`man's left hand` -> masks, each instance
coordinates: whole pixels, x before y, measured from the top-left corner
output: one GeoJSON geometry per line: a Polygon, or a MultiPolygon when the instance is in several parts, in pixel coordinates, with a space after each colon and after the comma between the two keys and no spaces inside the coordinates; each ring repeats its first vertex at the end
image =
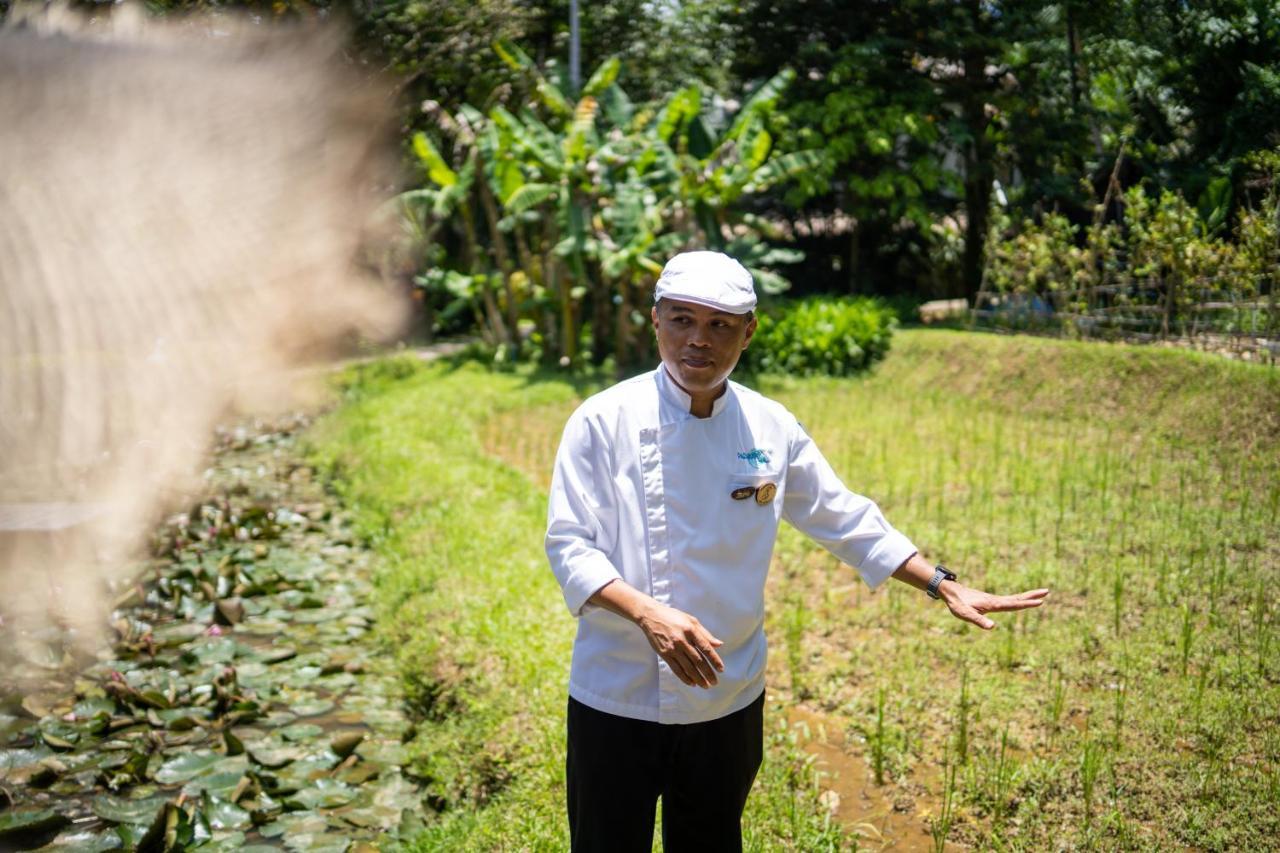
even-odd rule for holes
{"type": "Polygon", "coordinates": [[[983,614],[994,612],[1006,612],[1039,607],[1050,592],[1046,587],[1011,595],[995,595],[967,587],[952,581],[943,581],[938,590],[939,594],[953,615],[957,618],[971,623],[985,630],[996,628],[996,623],[983,614]]]}
{"type": "MultiPolygon", "coordinates": [[[[955,617],[973,624],[985,630],[995,629],[996,625],[994,621],[986,617],[986,613],[1015,611],[1041,606],[1051,590],[1043,588],[1012,595],[993,595],[983,591],[967,587],[953,580],[943,580],[936,590],[955,617]]],[[[920,590],[926,590],[934,575],[934,566],[917,553],[906,560],[891,576],[920,590]]]]}

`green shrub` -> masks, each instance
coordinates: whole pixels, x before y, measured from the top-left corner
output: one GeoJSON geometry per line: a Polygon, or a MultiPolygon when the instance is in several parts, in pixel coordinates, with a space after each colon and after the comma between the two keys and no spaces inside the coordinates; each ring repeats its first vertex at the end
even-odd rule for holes
{"type": "Polygon", "coordinates": [[[751,344],[743,357],[742,364],[748,371],[760,373],[782,373],[799,376],[846,376],[863,370],[887,354],[893,330],[898,326],[894,310],[878,300],[866,298],[809,298],[801,301],[788,303],[759,314],[759,325],[751,344]]]}

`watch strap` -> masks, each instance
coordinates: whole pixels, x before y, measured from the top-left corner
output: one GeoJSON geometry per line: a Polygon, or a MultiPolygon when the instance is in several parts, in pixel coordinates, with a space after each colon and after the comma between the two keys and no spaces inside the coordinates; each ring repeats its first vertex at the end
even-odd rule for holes
{"type": "Polygon", "coordinates": [[[926,592],[929,597],[935,599],[941,599],[937,589],[944,580],[955,580],[957,576],[943,565],[936,565],[934,574],[927,587],[926,592]]]}

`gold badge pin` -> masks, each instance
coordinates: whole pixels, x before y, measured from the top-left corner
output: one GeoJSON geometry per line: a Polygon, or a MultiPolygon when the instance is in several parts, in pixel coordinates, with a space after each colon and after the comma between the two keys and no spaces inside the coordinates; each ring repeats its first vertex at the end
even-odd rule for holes
{"type": "Polygon", "coordinates": [[[771,502],[775,497],[777,490],[776,484],[771,483],[765,483],[757,488],[755,494],[755,499],[758,504],[763,506],[771,502]]]}
{"type": "Polygon", "coordinates": [[[735,500],[744,500],[756,493],[755,487],[747,486],[734,489],[731,493],[731,497],[735,500]]]}

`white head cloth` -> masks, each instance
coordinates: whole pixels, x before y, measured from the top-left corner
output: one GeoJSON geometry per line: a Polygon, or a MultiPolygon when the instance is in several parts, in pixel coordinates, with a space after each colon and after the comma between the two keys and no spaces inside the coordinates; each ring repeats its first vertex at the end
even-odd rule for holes
{"type": "Polygon", "coordinates": [[[665,266],[655,286],[655,302],[663,298],[700,304],[734,314],[744,314],[754,309],[757,302],[751,274],[737,261],[722,253],[710,251],[691,251],[676,255],[665,266]]]}

